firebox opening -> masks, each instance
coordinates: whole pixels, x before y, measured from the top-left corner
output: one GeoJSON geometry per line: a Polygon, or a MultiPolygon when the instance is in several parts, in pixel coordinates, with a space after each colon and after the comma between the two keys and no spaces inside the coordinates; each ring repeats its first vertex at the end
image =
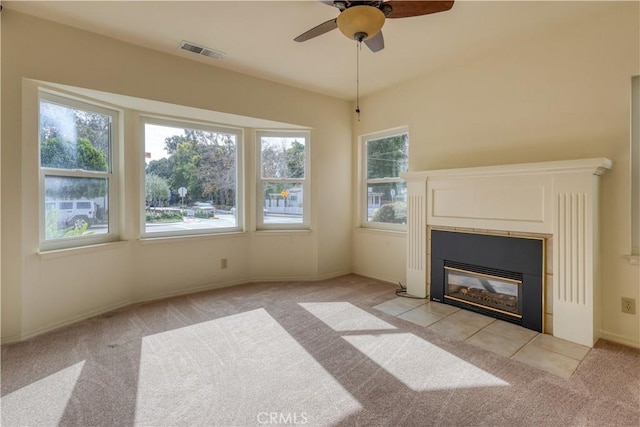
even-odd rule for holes
{"type": "Polygon", "coordinates": [[[431,239],[432,243],[431,268],[431,300],[441,302],[477,312],[520,325],[539,332],[543,332],[543,277],[544,265],[543,240],[479,234],[433,230],[431,239]]]}
{"type": "Polygon", "coordinates": [[[521,300],[520,296],[522,283],[522,274],[494,270],[489,275],[486,270],[475,266],[468,266],[463,264],[445,261],[445,291],[444,298],[473,306],[479,307],[518,319],[522,319],[521,310],[521,300]]]}

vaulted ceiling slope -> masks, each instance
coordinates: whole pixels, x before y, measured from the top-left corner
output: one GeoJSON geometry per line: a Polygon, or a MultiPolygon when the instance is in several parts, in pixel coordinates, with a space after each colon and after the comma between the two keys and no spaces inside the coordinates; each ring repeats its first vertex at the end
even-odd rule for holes
{"type": "MultiPolygon", "coordinates": [[[[340,11],[319,1],[263,1],[3,1],[4,8],[21,12],[192,60],[348,100],[355,99],[356,57],[357,42],[348,39],[338,31],[333,31],[300,44],[292,39],[317,24],[336,17],[340,11]],[[222,59],[214,59],[181,50],[179,46],[183,40],[224,52],[222,59]]],[[[360,95],[364,96],[411,78],[485,55],[501,48],[589,17],[615,6],[617,2],[605,1],[465,1],[457,0],[450,11],[429,15],[398,19],[387,19],[383,28],[386,48],[375,53],[363,47],[360,53],[360,95]]]]}

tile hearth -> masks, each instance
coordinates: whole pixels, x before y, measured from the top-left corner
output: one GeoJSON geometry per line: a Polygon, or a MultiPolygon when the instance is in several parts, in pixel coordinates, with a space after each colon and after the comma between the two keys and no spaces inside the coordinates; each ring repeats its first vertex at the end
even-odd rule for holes
{"type": "Polygon", "coordinates": [[[591,348],[548,335],[539,333],[510,323],[441,303],[419,299],[397,297],[372,307],[385,313],[427,328],[433,331],[471,344],[564,378],[569,379],[591,348]]]}

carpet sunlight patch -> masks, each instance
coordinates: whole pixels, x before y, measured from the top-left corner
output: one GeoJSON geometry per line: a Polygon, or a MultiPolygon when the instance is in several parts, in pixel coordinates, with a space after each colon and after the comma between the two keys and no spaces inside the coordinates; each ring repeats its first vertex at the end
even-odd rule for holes
{"type": "Polygon", "coordinates": [[[145,337],[142,341],[135,420],[135,425],[262,425],[266,422],[297,422],[311,425],[335,423],[361,409],[359,402],[332,377],[282,326],[263,309],[258,309],[145,337]]]}
{"type": "Polygon", "coordinates": [[[396,329],[394,326],[347,302],[319,302],[317,303],[300,303],[300,305],[334,330],[339,332],[346,331],[390,330],[391,329],[396,329]]]}
{"type": "Polygon", "coordinates": [[[1,400],[1,425],[6,426],[49,426],[58,425],[63,416],[85,363],[84,360],[66,368],[4,396],[1,400]]]}
{"type": "Polygon", "coordinates": [[[352,335],[342,337],[348,342],[375,362],[385,370],[414,391],[421,391],[462,388],[497,386],[508,386],[508,383],[438,347],[410,333],[397,333],[395,334],[367,335],[352,335]]]}

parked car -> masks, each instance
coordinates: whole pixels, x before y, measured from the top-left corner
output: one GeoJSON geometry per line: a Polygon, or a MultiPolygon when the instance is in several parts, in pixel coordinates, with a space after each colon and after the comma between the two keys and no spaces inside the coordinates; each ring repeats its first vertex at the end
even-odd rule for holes
{"type": "Polygon", "coordinates": [[[49,200],[45,201],[45,209],[46,215],[54,214],[57,215],[57,222],[59,227],[68,227],[72,226],[78,228],[84,227],[85,222],[89,226],[93,224],[97,217],[98,207],[94,201],[83,199],[77,199],[73,200],[49,200]]]}
{"type": "Polygon", "coordinates": [[[211,203],[207,202],[195,202],[193,205],[194,210],[195,209],[204,210],[215,210],[215,208],[211,203]]]}

